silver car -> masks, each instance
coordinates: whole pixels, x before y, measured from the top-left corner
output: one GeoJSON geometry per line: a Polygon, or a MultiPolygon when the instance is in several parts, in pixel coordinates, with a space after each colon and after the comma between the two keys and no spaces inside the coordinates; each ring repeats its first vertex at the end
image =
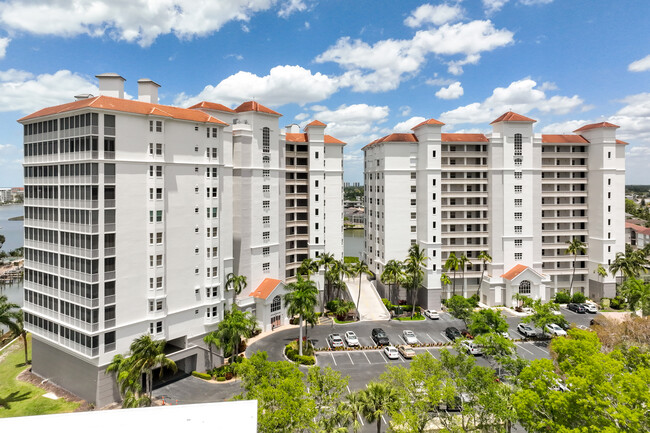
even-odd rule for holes
{"type": "Polygon", "coordinates": [[[465,340],[461,342],[461,348],[462,348],[467,351],[468,354],[475,355],[481,355],[483,354],[481,346],[477,344],[472,341],[466,340],[465,340]]]}
{"type": "Polygon", "coordinates": [[[331,334],[328,336],[328,340],[331,347],[332,348],[340,348],[344,347],[344,344],[342,339],[338,333],[334,333],[336,334],[331,334]]]}
{"type": "Polygon", "coordinates": [[[403,337],[405,342],[409,345],[418,344],[418,340],[414,332],[410,330],[404,330],[403,333],[403,337]]]}

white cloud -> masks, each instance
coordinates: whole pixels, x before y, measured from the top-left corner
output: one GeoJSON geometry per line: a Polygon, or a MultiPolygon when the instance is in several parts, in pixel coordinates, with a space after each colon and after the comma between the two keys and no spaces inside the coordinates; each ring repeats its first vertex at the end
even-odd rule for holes
{"type": "Polygon", "coordinates": [[[431,78],[433,79],[428,79],[424,82],[428,85],[435,86],[447,86],[454,83],[456,80],[449,78],[451,79],[435,78],[431,78]]]}
{"type": "Polygon", "coordinates": [[[289,103],[305,104],[326,99],[338,90],[338,81],[318,72],[313,75],[311,71],[298,66],[285,65],[272,68],[268,75],[260,77],[249,72],[241,71],[224,79],[215,86],[211,85],[206,86],[198,95],[192,96],[181,94],[176,98],[175,103],[182,106],[191,105],[202,100],[214,101],[232,105],[247,100],[255,99],[266,105],[277,106],[289,103]]]}
{"type": "Polygon", "coordinates": [[[423,4],[412,12],[411,15],[404,20],[404,24],[409,27],[415,28],[420,27],[424,24],[430,24],[439,25],[460,20],[463,16],[463,12],[462,8],[456,5],[441,4],[434,6],[430,4],[423,4]]]}
{"type": "Polygon", "coordinates": [[[570,121],[559,122],[550,124],[542,128],[541,132],[545,134],[570,134],[577,129],[583,126],[595,122],[588,120],[568,120],[570,121]]]}
{"type": "Polygon", "coordinates": [[[298,121],[302,121],[309,118],[309,113],[303,112],[295,116],[294,119],[298,121]]]}
{"type": "Polygon", "coordinates": [[[400,107],[399,108],[400,114],[401,116],[405,116],[409,115],[411,111],[411,107],[409,106],[402,106],[400,107]]]}
{"type": "Polygon", "coordinates": [[[445,24],[438,28],[418,31],[412,39],[401,40],[389,39],[379,41],[372,45],[357,39],[353,40],[349,37],[340,38],[336,44],[315,58],[316,63],[334,62],[347,71],[340,78],[342,86],[350,86],[356,92],[370,91],[375,92],[391,90],[397,88],[402,80],[417,74],[429,55],[434,54],[438,56],[463,56],[463,58],[452,60],[449,67],[458,73],[461,65],[478,62],[481,53],[496,49],[513,43],[513,33],[506,29],[496,29],[491,21],[477,21],[467,23],[445,24]]]}
{"type": "Polygon", "coordinates": [[[304,2],[300,0],[231,0],[225,1],[203,0],[76,0],[72,2],[68,0],[10,0],[0,4],[0,22],[4,28],[41,35],[54,35],[67,37],[85,34],[95,37],[107,35],[116,39],[131,42],[136,42],[143,46],[149,46],[158,36],[172,33],[182,40],[197,36],[203,36],[219,30],[230,21],[248,22],[255,13],[271,9],[277,4],[280,16],[288,16],[295,12],[305,10],[304,2]]]}
{"type": "MultiPolygon", "coordinates": [[[[488,15],[498,11],[506,4],[511,0],[483,0],[483,6],[485,10],[488,15]]],[[[552,0],[519,0],[518,3],[527,6],[548,4],[554,1],[552,0]]]]}
{"type": "Polygon", "coordinates": [[[11,40],[10,38],[0,38],[0,59],[4,58],[6,54],[6,50],[11,40]]]}
{"type": "Polygon", "coordinates": [[[415,126],[427,120],[423,117],[415,116],[403,122],[398,123],[393,127],[391,132],[402,133],[407,133],[412,132],[411,129],[415,126]]]}
{"type": "Polygon", "coordinates": [[[629,71],[634,72],[641,72],[650,70],[650,55],[647,56],[629,64],[628,69],[629,71]]]}
{"type": "Polygon", "coordinates": [[[555,95],[549,98],[543,91],[536,87],[537,83],[528,77],[521,80],[513,82],[506,88],[500,87],[496,88],[491,95],[482,102],[477,102],[442,113],[440,120],[448,124],[477,123],[489,122],[505,112],[511,110],[521,114],[525,114],[533,110],[537,110],[544,113],[565,114],[583,106],[583,100],[576,95],[570,97],[555,95]]]}
{"type": "Polygon", "coordinates": [[[334,109],[330,109],[324,106],[315,105],[309,108],[313,111],[311,118],[319,120],[327,124],[326,132],[331,135],[348,143],[348,149],[353,150],[362,146],[378,137],[379,125],[387,121],[390,109],[386,106],[374,106],[366,104],[356,104],[348,105],[344,104],[334,109]]]}
{"type": "Polygon", "coordinates": [[[539,90],[545,91],[550,90],[558,90],[558,89],[557,85],[553,82],[544,82],[540,87],[539,85],[539,90]]]}
{"type": "Polygon", "coordinates": [[[11,150],[15,148],[16,147],[11,144],[0,144],[0,152],[3,151],[11,150]]]}
{"type": "Polygon", "coordinates": [[[461,83],[457,81],[446,87],[441,88],[438,92],[435,93],[436,97],[443,99],[456,99],[463,95],[464,91],[461,85],[461,83]]]}
{"type": "Polygon", "coordinates": [[[25,113],[30,113],[42,108],[73,101],[73,95],[88,93],[98,95],[98,89],[95,84],[85,77],[66,70],[60,70],[53,74],[42,74],[37,76],[25,71],[12,69],[5,71],[0,71],[0,111],[19,111],[25,113]]]}

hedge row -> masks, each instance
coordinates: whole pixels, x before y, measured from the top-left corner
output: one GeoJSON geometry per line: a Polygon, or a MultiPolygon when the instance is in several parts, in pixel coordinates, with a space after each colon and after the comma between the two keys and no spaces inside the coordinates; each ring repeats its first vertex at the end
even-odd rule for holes
{"type": "Polygon", "coordinates": [[[297,362],[303,365],[315,365],[315,357],[311,356],[302,355],[302,356],[298,354],[298,351],[293,348],[288,344],[285,348],[285,353],[287,357],[293,362],[297,362]]]}
{"type": "Polygon", "coordinates": [[[206,380],[211,380],[212,378],[212,376],[210,374],[194,371],[190,374],[195,377],[206,380]]]}

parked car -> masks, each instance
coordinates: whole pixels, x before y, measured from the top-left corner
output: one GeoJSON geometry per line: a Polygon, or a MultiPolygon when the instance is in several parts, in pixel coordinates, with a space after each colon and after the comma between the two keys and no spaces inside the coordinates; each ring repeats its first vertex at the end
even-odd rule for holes
{"type": "Polygon", "coordinates": [[[465,340],[461,342],[461,348],[467,351],[468,354],[475,355],[481,355],[483,354],[481,346],[477,344],[472,341],[466,340],[465,340]]]}
{"type": "Polygon", "coordinates": [[[390,359],[398,359],[399,357],[399,353],[397,349],[393,346],[384,346],[384,354],[390,359]]]}
{"type": "Polygon", "coordinates": [[[501,334],[504,338],[508,340],[512,340],[512,338],[509,333],[510,332],[502,332],[501,334]]]}
{"type": "Polygon", "coordinates": [[[583,304],[571,303],[570,303],[567,305],[567,309],[568,309],[571,311],[581,314],[585,314],[586,312],[585,308],[581,305],[583,304]]]}
{"type": "Polygon", "coordinates": [[[569,390],[568,386],[560,379],[555,379],[553,384],[550,387],[551,390],[564,392],[568,392],[569,390]]]}
{"type": "Polygon", "coordinates": [[[529,307],[526,307],[522,308],[522,313],[523,313],[527,315],[531,315],[535,313],[534,309],[533,309],[529,307]]]}
{"type": "Polygon", "coordinates": [[[372,331],[371,337],[375,344],[379,346],[386,346],[390,345],[390,343],[386,333],[385,332],[382,328],[373,328],[372,331]]]}
{"type": "Polygon", "coordinates": [[[428,309],[429,310],[424,310],[424,312],[425,316],[433,320],[437,320],[440,319],[440,315],[439,314],[436,310],[428,309]]]}
{"type": "Polygon", "coordinates": [[[462,337],[460,332],[457,328],[453,327],[449,327],[445,329],[445,334],[447,338],[453,341],[457,339],[462,337]]]}
{"type": "Polygon", "coordinates": [[[556,324],[550,323],[552,324],[547,324],[544,328],[544,330],[547,335],[554,336],[565,336],[567,335],[566,331],[556,324]]]}
{"type": "Polygon", "coordinates": [[[585,309],[585,310],[587,313],[596,314],[598,313],[598,309],[596,305],[588,303],[584,303],[580,305],[585,309]]]}
{"type": "Polygon", "coordinates": [[[460,331],[460,332],[463,337],[467,339],[471,339],[475,338],[471,334],[467,329],[464,329],[460,331]]]}
{"type": "Polygon", "coordinates": [[[352,331],[346,331],[345,335],[344,333],[344,337],[346,344],[350,347],[355,346],[359,346],[359,342],[357,337],[355,333],[352,331]]]}
{"type": "Polygon", "coordinates": [[[410,330],[404,330],[402,334],[403,336],[404,341],[409,345],[416,344],[418,343],[418,340],[414,332],[410,330]]]}
{"type": "Polygon", "coordinates": [[[409,345],[398,345],[397,348],[399,352],[404,358],[409,359],[413,358],[416,354],[412,347],[409,345]]]}
{"type": "Polygon", "coordinates": [[[518,323],[517,328],[518,332],[528,338],[537,336],[537,332],[534,329],[534,328],[527,324],[523,323],[518,323]]]}
{"type": "Polygon", "coordinates": [[[335,348],[344,347],[343,339],[341,337],[338,333],[333,333],[335,334],[329,334],[328,339],[331,348],[335,348]]]}

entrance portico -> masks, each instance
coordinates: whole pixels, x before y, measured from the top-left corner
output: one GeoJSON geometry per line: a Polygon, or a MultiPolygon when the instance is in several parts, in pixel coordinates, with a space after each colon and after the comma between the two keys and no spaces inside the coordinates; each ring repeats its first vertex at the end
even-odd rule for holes
{"type": "Polygon", "coordinates": [[[518,264],[499,277],[494,277],[486,276],[483,283],[489,286],[488,305],[503,305],[509,307],[513,306],[513,296],[517,293],[521,295],[527,296],[534,300],[539,299],[545,302],[549,300],[549,296],[547,284],[551,282],[550,276],[538,272],[528,266],[518,264]]]}

